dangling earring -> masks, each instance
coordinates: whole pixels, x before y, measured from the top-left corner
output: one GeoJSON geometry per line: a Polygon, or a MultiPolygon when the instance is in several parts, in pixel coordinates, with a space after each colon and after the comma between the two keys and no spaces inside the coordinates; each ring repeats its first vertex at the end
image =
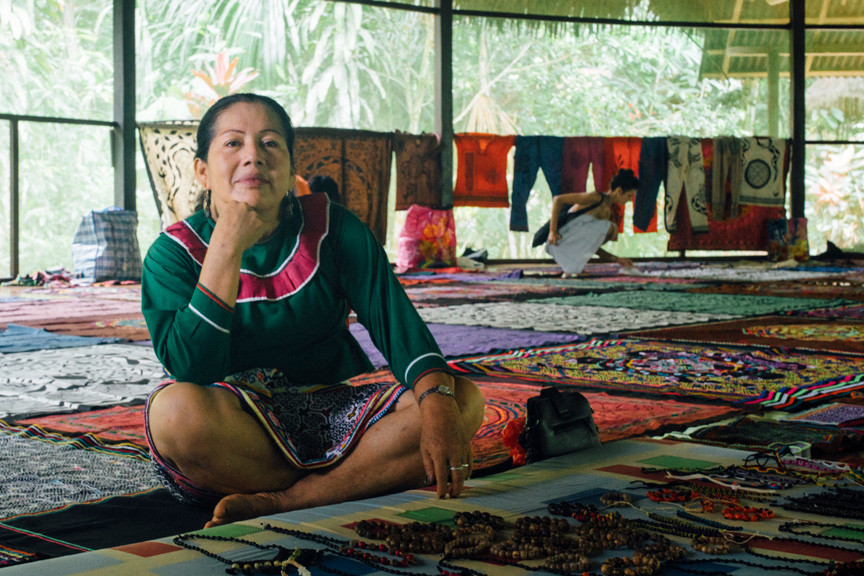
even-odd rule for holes
{"type": "Polygon", "coordinates": [[[208,216],[212,218],[211,207],[211,198],[212,190],[208,189],[204,191],[203,207],[202,207],[205,212],[208,216]]]}

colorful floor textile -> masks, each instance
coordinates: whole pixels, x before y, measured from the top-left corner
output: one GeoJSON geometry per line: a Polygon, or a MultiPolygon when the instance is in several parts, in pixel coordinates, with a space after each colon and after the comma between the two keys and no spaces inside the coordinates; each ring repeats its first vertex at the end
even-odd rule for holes
{"type": "Polygon", "coordinates": [[[136,302],[141,303],[141,288],[140,284],[133,283],[132,284],[98,285],[44,286],[46,287],[20,289],[21,293],[42,298],[60,297],[67,298],[95,298],[136,302]]]}
{"type": "MultiPolygon", "coordinates": [[[[360,520],[375,519],[401,526],[413,522],[437,522],[453,527],[456,513],[479,512],[497,516],[510,525],[522,516],[549,516],[548,503],[559,502],[602,508],[601,497],[611,489],[627,494],[633,505],[613,510],[626,519],[645,522],[656,531],[676,519],[679,526],[705,525],[675,516],[682,506],[649,500],[646,493],[657,488],[643,482],[664,483],[663,473],[647,474],[643,469],[690,467],[704,471],[742,464],[750,453],[697,444],[665,441],[625,440],[539,462],[513,470],[469,480],[463,497],[439,500],[431,490],[414,490],[355,502],[284,513],[207,530],[202,535],[246,539],[261,545],[276,544],[290,551],[298,547],[325,549],[324,566],[345,575],[385,576],[395,569],[368,565],[353,558],[337,555],[323,543],[334,538],[341,542],[358,539],[354,528],[360,520]],[[289,535],[266,528],[267,524],[292,531],[289,535]]],[[[790,536],[779,529],[789,516],[778,505],[783,499],[825,493],[825,488],[809,485],[777,490],[778,501],[762,505],[778,511],[776,517],[757,524],[724,519],[719,508],[704,519],[758,532],[759,536],[750,539],[747,547],[724,555],[695,551],[686,537],[666,535],[687,550],[683,569],[739,576],[761,576],[769,572],[782,574],[785,568],[798,575],[802,566],[816,574],[824,570],[830,560],[853,561],[864,557],[864,549],[851,543],[821,540],[817,535],[790,536]]],[[[126,545],[120,545],[53,560],[7,567],[3,576],[98,576],[110,574],[209,576],[223,573],[228,567],[218,559],[180,546],[167,534],[162,538],[126,545]]],[[[525,561],[526,566],[508,565],[486,559],[455,558],[452,565],[476,571],[476,576],[550,576],[554,573],[539,568],[543,560],[525,561]]],[[[190,538],[190,543],[234,561],[245,562],[265,556],[262,549],[231,540],[216,542],[190,538]]],[[[437,574],[441,554],[417,554],[418,565],[396,569],[407,576],[437,574]]],[[[632,548],[624,547],[593,553],[589,561],[589,573],[600,574],[602,563],[610,558],[631,557],[632,548]]],[[[853,527],[861,521],[813,515],[818,522],[853,527]]],[[[665,562],[656,576],[680,576],[673,563],[665,562]]],[[[150,524],[146,518],[131,516],[129,521],[150,524]]],[[[25,529],[39,533],[41,525],[31,524],[25,529]]],[[[74,543],[76,535],[66,532],[64,536],[74,543]]],[[[330,573],[312,566],[313,574],[330,573]]],[[[574,529],[580,522],[566,518],[574,529]]],[[[166,527],[175,526],[170,518],[166,527]]]]}
{"type": "Polygon", "coordinates": [[[719,346],[702,346],[653,341],[593,339],[584,343],[512,351],[504,354],[473,357],[449,362],[453,368],[464,373],[509,378],[515,377],[544,381],[550,380],[590,388],[658,394],[671,394],[710,400],[719,400],[769,408],[789,408],[840,397],[864,389],[864,357],[843,355],[784,353],[768,349],[753,349],[719,346]]]}
{"type": "Polygon", "coordinates": [[[16,426],[37,426],[41,428],[57,432],[77,434],[91,434],[107,442],[128,442],[146,449],[147,445],[144,429],[144,404],[132,406],[119,406],[98,410],[46,416],[37,418],[18,420],[14,422],[16,426]]]}
{"type": "Polygon", "coordinates": [[[832,276],[832,277],[793,281],[777,281],[771,282],[723,284],[694,287],[690,291],[698,293],[710,293],[764,295],[787,297],[838,298],[860,301],[864,299],[864,286],[859,282],[843,277],[832,276]]]}
{"type": "Polygon", "coordinates": [[[787,419],[793,421],[807,423],[817,424],[825,426],[836,426],[841,428],[854,427],[864,427],[864,404],[860,403],[857,404],[838,402],[817,407],[791,416],[787,419]]]}
{"type": "Polygon", "coordinates": [[[57,334],[38,328],[8,324],[5,329],[0,328],[0,354],[5,354],[21,352],[28,352],[51,349],[81,347],[120,342],[120,338],[76,336],[57,334]]]}
{"type": "MultiPolygon", "coordinates": [[[[446,359],[469,355],[482,354],[516,348],[539,346],[585,340],[580,335],[558,332],[542,332],[531,330],[513,330],[480,326],[457,326],[446,324],[427,324],[446,359]]],[[[349,327],[352,334],[357,340],[376,368],[387,366],[386,359],[374,345],[368,332],[363,326],[353,322],[349,327]]]]}
{"type": "Polygon", "coordinates": [[[853,305],[825,307],[813,310],[801,310],[789,313],[795,316],[811,316],[828,318],[849,319],[864,319],[864,304],[853,304],[853,305]]]}
{"type": "Polygon", "coordinates": [[[43,414],[67,412],[126,404],[141,403],[155,386],[165,378],[164,372],[151,347],[128,344],[104,344],[104,345],[0,355],[0,418],[34,416],[43,414]]]}
{"type": "Polygon", "coordinates": [[[6,519],[19,514],[46,511],[71,504],[97,500],[116,495],[137,493],[161,485],[149,460],[118,453],[106,453],[94,450],[84,450],[76,440],[67,440],[49,435],[38,439],[31,433],[20,431],[12,434],[0,432],[0,494],[0,519],[6,519]]]}
{"type": "Polygon", "coordinates": [[[94,337],[112,337],[132,341],[142,341],[149,340],[150,336],[142,314],[138,313],[109,316],[100,315],[80,318],[64,318],[48,320],[42,320],[32,323],[53,333],[94,337]]]}
{"type": "Polygon", "coordinates": [[[610,334],[632,329],[689,324],[717,319],[728,319],[734,317],[728,314],[702,314],[661,310],[638,310],[633,308],[598,306],[575,306],[557,305],[539,302],[532,302],[473,304],[427,308],[419,309],[421,317],[428,323],[467,325],[553,332],[573,332],[585,336],[610,334]]]}
{"type": "Polygon", "coordinates": [[[864,320],[843,320],[812,317],[771,316],[719,322],[713,322],[695,325],[629,332],[625,335],[630,338],[668,340],[682,342],[794,348],[864,355],[864,320]]]}
{"type": "Polygon", "coordinates": [[[131,495],[115,496],[84,504],[71,504],[55,510],[17,516],[0,522],[0,568],[4,550],[16,550],[20,552],[17,561],[8,561],[9,565],[64,556],[106,547],[126,545],[164,536],[170,533],[199,529],[211,516],[212,511],[180,503],[162,487],[131,495]]]}
{"type": "Polygon", "coordinates": [[[774,449],[781,450],[786,447],[804,444],[810,448],[809,454],[815,457],[835,456],[839,453],[860,450],[864,441],[864,429],[843,429],[791,420],[779,421],[749,415],[737,419],[732,422],[719,424],[709,424],[689,433],[688,437],[692,440],[710,442],[726,446],[738,446],[761,447],[768,450],[774,449]]]}
{"type": "Polygon", "coordinates": [[[501,282],[463,282],[438,285],[422,285],[406,287],[406,292],[416,307],[439,306],[463,303],[491,301],[517,301],[533,298],[540,298],[548,296],[562,296],[580,293],[579,289],[571,285],[555,285],[501,282]]]}
{"type": "Polygon", "coordinates": [[[653,277],[674,278],[687,278],[702,281],[712,280],[717,281],[762,282],[793,280],[803,280],[831,276],[832,272],[812,271],[805,269],[772,268],[766,264],[730,265],[717,264],[674,268],[652,267],[645,266],[640,263],[639,268],[644,275],[653,277]]]}
{"type": "Polygon", "coordinates": [[[79,318],[98,316],[112,317],[140,313],[140,301],[129,301],[92,298],[61,298],[44,300],[0,302],[0,317],[3,323],[26,323],[31,324],[35,322],[48,321],[60,319],[79,318]]]}
{"type": "Polygon", "coordinates": [[[767,315],[796,310],[804,310],[848,304],[850,302],[837,299],[828,300],[805,298],[789,298],[766,296],[720,294],[695,294],[687,292],[665,292],[659,295],[652,291],[627,291],[621,292],[546,298],[542,303],[576,306],[602,306],[631,308],[641,310],[665,310],[714,315],[720,314],[734,317],[767,315]]]}

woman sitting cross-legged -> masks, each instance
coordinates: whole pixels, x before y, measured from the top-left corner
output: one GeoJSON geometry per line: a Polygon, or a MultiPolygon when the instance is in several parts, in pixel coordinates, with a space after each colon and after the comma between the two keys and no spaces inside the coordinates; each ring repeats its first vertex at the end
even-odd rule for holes
{"type": "Polygon", "coordinates": [[[609,192],[575,193],[562,194],[554,197],[550,221],[535,234],[533,246],[538,246],[546,241],[546,250],[563,270],[565,275],[577,275],[581,273],[590,258],[596,254],[603,261],[615,262],[628,269],[634,265],[630,259],[615,256],[601,248],[604,243],[617,239],[618,229],[613,206],[620,206],[634,199],[639,183],[632,170],[622,169],[612,178],[609,192]],[[561,213],[568,205],[569,207],[563,217],[561,213]]]}
{"type": "Polygon", "coordinates": [[[434,340],[392,272],[383,250],[367,227],[344,207],[330,202],[326,194],[295,196],[294,130],[284,109],[272,99],[252,94],[235,94],[219,100],[205,115],[198,129],[195,173],[210,198],[202,211],[164,230],[145,257],[141,304],[158,358],[173,379],[158,386],[147,400],[147,432],[152,458],[166,486],[179,498],[214,507],[209,526],[297,509],[358,499],[434,483],[439,497],[459,495],[471,471],[470,439],[483,421],[483,396],[471,381],[451,373],[434,340]],[[398,382],[350,386],[345,380],[373,368],[345,322],[352,309],[387,359],[398,382]]]}

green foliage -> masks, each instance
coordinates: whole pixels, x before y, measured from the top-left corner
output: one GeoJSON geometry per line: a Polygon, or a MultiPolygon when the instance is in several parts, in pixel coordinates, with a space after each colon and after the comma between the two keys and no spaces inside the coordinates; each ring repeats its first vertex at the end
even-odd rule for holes
{"type": "MultiPolygon", "coordinates": [[[[285,105],[297,125],[421,133],[434,131],[434,19],[430,15],[316,0],[136,0],[137,112],[140,121],[184,119],[196,114],[189,106],[202,86],[192,71],[216,70],[219,54],[247,73],[245,89],[272,95],[285,105]]],[[[460,17],[455,23],[453,73],[455,130],[570,136],[744,135],[768,133],[766,81],[759,79],[707,79],[699,76],[704,39],[700,31],[654,27],[561,25],[528,29],[502,21],[460,17]]],[[[0,0],[0,112],[108,119],[112,118],[112,1],[0,0]]],[[[107,128],[26,127],[22,157],[22,272],[60,264],[71,266],[70,239],[81,213],[113,203],[107,128]]],[[[829,147],[810,154],[807,173],[808,215],[815,250],[828,238],[846,248],[860,247],[863,238],[861,201],[862,147],[829,147]]],[[[460,208],[456,210],[459,247],[487,248],[492,258],[546,257],[542,249],[530,249],[531,234],[508,232],[509,210],[460,208]]],[[[828,106],[812,111],[807,133],[823,139],[864,139],[861,115],[828,106]]],[[[139,240],[144,250],[159,232],[159,222],[143,163],[138,155],[139,240]]],[[[631,256],[665,255],[666,233],[633,235],[629,224],[611,251],[631,256]]],[[[551,193],[540,175],[528,203],[529,225],[533,231],[548,218],[551,193]]],[[[8,192],[0,187],[0,253],[8,253],[8,192]]],[[[780,79],[780,135],[788,133],[789,81],[780,79]]],[[[8,141],[0,139],[0,186],[8,182],[8,141]]],[[[391,214],[391,238],[397,235],[402,216],[391,214]]]]}

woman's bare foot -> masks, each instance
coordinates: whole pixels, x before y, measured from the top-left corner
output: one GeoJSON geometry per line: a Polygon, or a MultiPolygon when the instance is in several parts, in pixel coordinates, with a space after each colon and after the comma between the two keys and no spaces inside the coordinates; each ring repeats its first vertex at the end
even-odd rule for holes
{"type": "Polygon", "coordinates": [[[251,494],[232,494],[221,499],[215,506],[212,519],[203,526],[208,528],[267,515],[290,511],[294,508],[288,504],[286,492],[262,492],[251,494]]]}

